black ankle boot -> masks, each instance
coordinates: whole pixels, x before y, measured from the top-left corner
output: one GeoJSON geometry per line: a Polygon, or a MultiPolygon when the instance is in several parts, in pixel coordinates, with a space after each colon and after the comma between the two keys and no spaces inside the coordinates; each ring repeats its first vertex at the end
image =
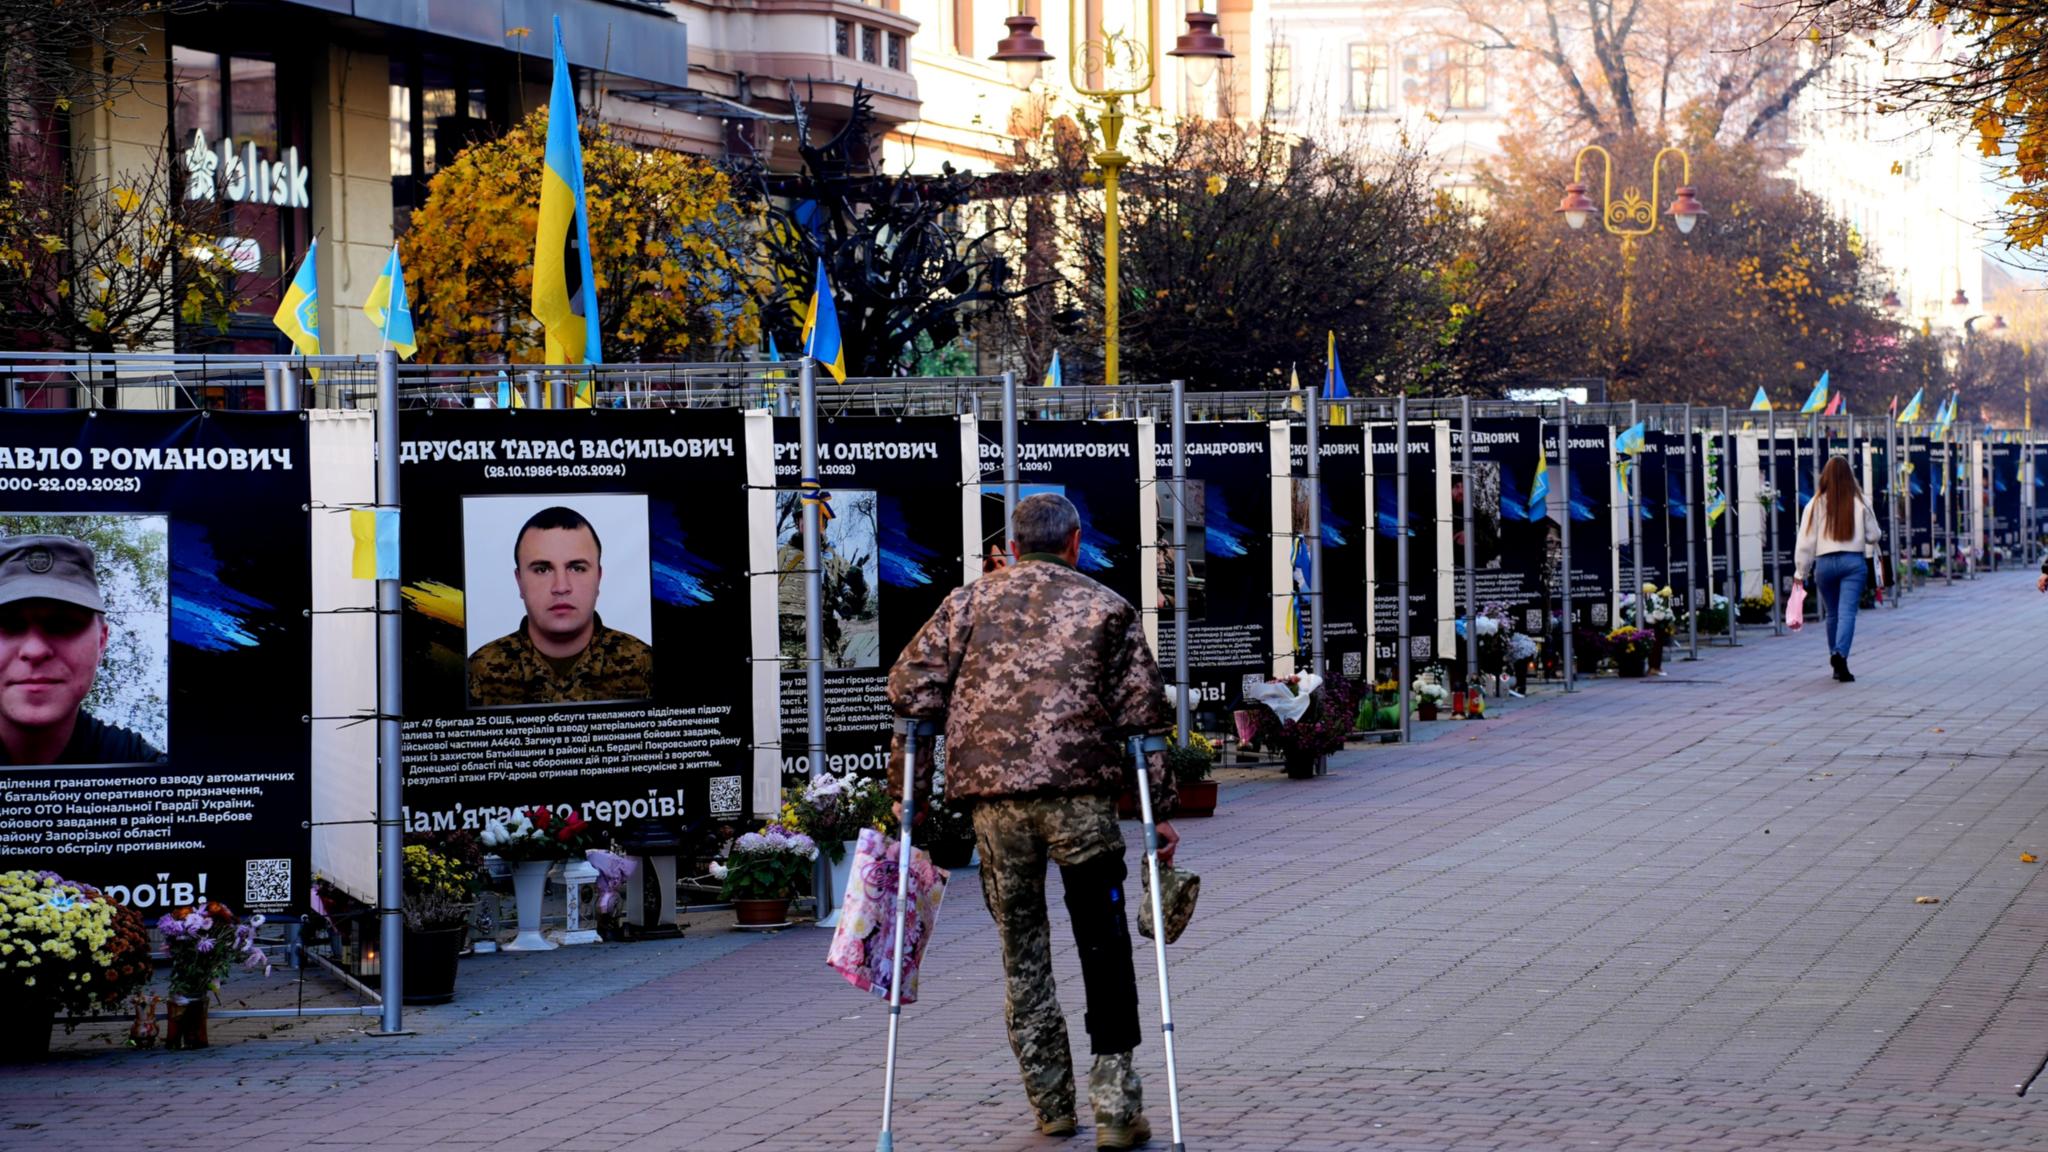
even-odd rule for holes
{"type": "Polygon", "coordinates": [[[1844,657],[1836,653],[1830,653],[1830,663],[1833,674],[1833,678],[1839,681],[1843,678],[1846,670],[1846,662],[1844,657]]]}
{"type": "Polygon", "coordinates": [[[1845,656],[1837,655],[1834,657],[1835,671],[1835,677],[1839,682],[1850,683],[1855,682],[1856,679],[1849,669],[1845,656]]]}

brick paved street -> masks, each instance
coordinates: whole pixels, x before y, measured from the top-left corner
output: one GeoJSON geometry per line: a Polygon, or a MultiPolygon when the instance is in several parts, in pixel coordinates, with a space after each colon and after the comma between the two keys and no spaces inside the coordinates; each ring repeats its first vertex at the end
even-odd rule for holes
{"type": "MultiPolygon", "coordinates": [[[[1190,1149],[2048,1149],[2048,1085],[2015,1095],[2048,1050],[2048,865],[2021,863],[2023,850],[2048,857],[2048,603],[2019,572],[1921,593],[1902,610],[1864,616],[1853,687],[1830,682],[1820,636],[1757,637],[1645,682],[1606,681],[1414,744],[1350,752],[1320,781],[1231,780],[1216,819],[1184,822],[1184,861],[1206,878],[1201,913],[1173,954],[1190,1149]]],[[[371,1040],[352,1023],[223,1022],[219,1047],[197,1054],[111,1052],[81,1032],[49,1066],[0,1070],[0,1147],[37,1149],[477,1146],[495,1151],[871,1149],[878,1113],[885,1011],[823,968],[825,934],[809,928],[758,938],[695,929],[686,941],[465,960],[459,1002],[407,1013],[419,1036],[371,1040]]],[[[1091,1127],[1067,1143],[1036,1136],[1004,1037],[995,935],[970,871],[950,891],[919,1004],[907,1010],[897,1148],[989,1152],[1092,1147],[1091,1127]]],[[[1140,1051],[1160,1148],[1167,1128],[1155,1023],[1140,1051]]],[[[1079,974],[1056,912],[1070,1029],[1084,1049],[1079,974]]],[[[1157,1004],[1144,966],[1148,1022],[1157,1004]]]]}

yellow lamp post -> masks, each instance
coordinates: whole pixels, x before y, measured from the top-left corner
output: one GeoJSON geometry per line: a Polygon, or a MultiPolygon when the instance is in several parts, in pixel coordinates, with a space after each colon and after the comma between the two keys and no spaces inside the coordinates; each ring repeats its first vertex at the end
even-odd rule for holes
{"type": "Polygon", "coordinates": [[[1689,154],[1677,147],[1664,147],[1652,161],[1652,190],[1648,199],[1643,198],[1638,186],[1626,186],[1619,200],[1613,194],[1613,158],[1605,148],[1594,143],[1581,149],[1575,159],[1573,176],[1557,209],[1571,229],[1580,231],[1596,212],[1604,229],[1622,238],[1622,292],[1621,319],[1624,360],[1628,355],[1628,337],[1632,306],[1632,276],[1637,238],[1656,232],[1659,223],[1656,205],[1661,198],[1661,170],[1666,156],[1676,156],[1681,161],[1681,180],[1672,203],[1664,214],[1670,216],[1681,234],[1687,234],[1707,212],[1698,200],[1691,182],[1689,154]],[[1603,163],[1602,198],[1598,205],[1588,197],[1582,164],[1589,153],[1597,153],[1603,163]]]}
{"type": "MultiPolygon", "coordinates": [[[[1110,387],[1119,383],[1119,175],[1129,158],[1118,149],[1125,118],[1123,100],[1149,91],[1155,80],[1150,43],[1158,21],[1158,0],[1146,0],[1147,24],[1142,38],[1127,38],[1103,28],[1087,29],[1088,39],[1082,40],[1085,17],[1080,2],[1068,0],[1070,43],[1069,82],[1077,94],[1101,101],[1103,148],[1091,157],[1102,171],[1105,223],[1104,382],[1110,387]],[[1091,64],[1099,64],[1102,80],[1098,87],[1087,82],[1091,64]]],[[[1037,19],[1022,9],[1004,21],[1011,34],[1000,40],[991,59],[1005,64],[1012,84],[1026,90],[1037,79],[1043,63],[1054,58],[1036,33],[1037,19]]],[[[1184,60],[1190,81],[1202,88],[1212,81],[1217,63],[1233,56],[1216,30],[1217,16],[1197,9],[1186,13],[1187,28],[1167,54],[1184,60]]]]}

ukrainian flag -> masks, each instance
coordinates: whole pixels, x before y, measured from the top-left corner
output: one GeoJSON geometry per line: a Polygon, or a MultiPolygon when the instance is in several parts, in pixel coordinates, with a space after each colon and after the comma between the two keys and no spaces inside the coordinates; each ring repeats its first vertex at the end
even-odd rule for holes
{"type": "MultiPolygon", "coordinates": [[[[316,266],[317,242],[316,237],[310,244],[285,292],[280,305],[273,319],[274,325],[289,338],[297,351],[304,356],[317,356],[321,352],[319,326],[316,266]]],[[[308,373],[312,379],[319,379],[319,368],[309,366],[308,373]]]]}
{"type": "Polygon", "coordinates": [[[1750,411],[1771,411],[1771,404],[1763,387],[1759,386],[1750,406],[1750,411]]]}
{"type": "Polygon", "coordinates": [[[1801,414],[1813,414],[1821,412],[1826,406],[1829,398],[1829,373],[1825,370],[1822,375],[1799,410],[1801,414]]]}
{"type": "MultiPolygon", "coordinates": [[[[1351,396],[1342,371],[1333,331],[1329,331],[1327,338],[1326,377],[1321,398],[1328,401],[1347,399],[1351,396]]],[[[1333,426],[1348,425],[1348,419],[1345,409],[1337,408],[1330,412],[1329,423],[1333,426]]]]}
{"type": "Polygon", "coordinates": [[[1951,397],[1942,405],[1935,418],[1935,436],[1941,436],[1946,434],[1954,420],[1957,401],[1957,395],[1952,393],[1951,397]]]}
{"type": "Polygon", "coordinates": [[[1924,392],[1924,388],[1918,390],[1898,417],[1899,422],[1904,423],[1916,422],[1919,418],[1924,392]]]}
{"type": "Polygon", "coordinates": [[[834,301],[821,256],[817,261],[813,293],[810,300],[803,332],[806,354],[819,362],[840,384],[846,380],[845,353],[834,301]]]}
{"type": "Polygon", "coordinates": [[[1640,421],[1619,435],[1614,442],[1614,449],[1618,454],[1630,456],[1639,454],[1645,450],[1645,423],[1640,421]]]}
{"type": "Polygon", "coordinates": [[[1042,386],[1050,388],[1059,388],[1063,386],[1063,378],[1059,351],[1056,349],[1044,378],[1042,386]]]}
{"type": "Polygon", "coordinates": [[[554,18],[554,65],[535,252],[531,311],[545,329],[546,363],[603,363],[576,106],[562,41],[560,16],[554,18]]]}
{"type": "Polygon", "coordinates": [[[1728,503],[1725,491],[1717,489],[1714,494],[1708,509],[1708,518],[1710,523],[1716,522],[1726,511],[1728,503]]]}
{"type": "Polygon", "coordinates": [[[365,314],[379,330],[384,343],[397,350],[401,358],[409,358],[416,354],[417,348],[408,295],[403,277],[398,248],[394,245],[381,272],[364,304],[365,314]]]}
{"type": "Polygon", "coordinates": [[[1539,456],[1531,486],[1528,508],[1528,520],[1535,521],[1543,519],[1547,512],[1547,501],[1550,489],[1548,478],[1547,456],[1545,446],[1539,438],[1539,456]]]}

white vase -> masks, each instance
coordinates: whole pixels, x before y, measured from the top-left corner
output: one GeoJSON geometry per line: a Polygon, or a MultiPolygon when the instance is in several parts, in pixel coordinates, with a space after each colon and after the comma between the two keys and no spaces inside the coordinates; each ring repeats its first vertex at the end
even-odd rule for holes
{"type": "Polygon", "coordinates": [[[823,928],[836,928],[846,892],[852,879],[857,841],[842,841],[843,850],[839,860],[830,865],[830,888],[833,901],[831,914],[817,920],[817,926],[823,928]]]}
{"type": "Polygon", "coordinates": [[[565,928],[560,940],[563,945],[595,944],[600,939],[593,922],[587,922],[582,913],[585,894],[600,877],[597,868],[584,859],[572,859],[564,862],[562,872],[566,911],[565,928]]]}
{"type": "Polygon", "coordinates": [[[505,951],[542,951],[555,949],[557,945],[545,939],[540,932],[542,904],[546,879],[554,861],[533,860],[516,863],[513,868],[518,932],[514,940],[505,946],[505,951]]]}

